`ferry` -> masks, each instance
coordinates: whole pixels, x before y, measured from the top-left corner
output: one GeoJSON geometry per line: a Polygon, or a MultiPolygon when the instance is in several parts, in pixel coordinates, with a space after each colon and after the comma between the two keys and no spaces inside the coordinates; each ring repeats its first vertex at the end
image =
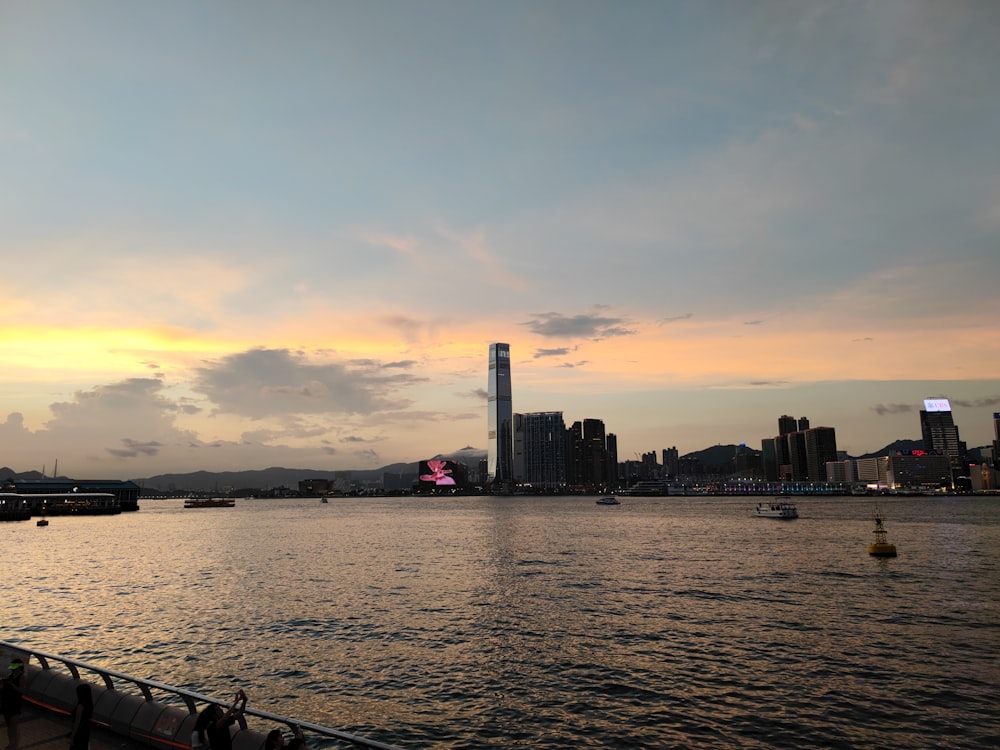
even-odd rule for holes
{"type": "Polygon", "coordinates": [[[754,507],[753,516],[764,518],[791,519],[798,518],[798,513],[795,504],[787,501],[773,501],[768,503],[759,503],[754,507]]]}
{"type": "Polygon", "coordinates": [[[235,507],[235,498],[230,498],[216,497],[214,498],[194,498],[185,500],[184,504],[184,508],[199,508],[222,507],[235,507]]]}

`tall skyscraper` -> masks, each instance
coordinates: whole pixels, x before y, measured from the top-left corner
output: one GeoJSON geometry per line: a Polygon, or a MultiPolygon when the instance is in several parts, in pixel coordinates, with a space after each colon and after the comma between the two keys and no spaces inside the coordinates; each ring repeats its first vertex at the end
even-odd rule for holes
{"type": "Polygon", "coordinates": [[[489,348],[488,407],[488,480],[499,490],[509,489],[513,481],[512,442],[512,421],[513,415],[511,389],[510,348],[507,343],[492,343],[489,348]]]}
{"type": "Polygon", "coordinates": [[[779,435],[786,435],[797,430],[797,423],[795,418],[789,415],[783,415],[778,419],[779,435]]]}
{"type": "Polygon", "coordinates": [[[959,439],[958,429],[954,423],[950,403],[946,398],[924,399],[924,409],[920,411],[920,423],[923,442],[925,451],[939,451],[955,459],[964,454],[964,447],[959,439]]]}
{"type": "Polygon", "coordinates": [[[809,429],[804,432],[807,464],[807,473],[809,481],[824,481],[828,479],[826,472],[826,464],[838,461],[835,430],[829,427],[817,427],[809,429]]]}

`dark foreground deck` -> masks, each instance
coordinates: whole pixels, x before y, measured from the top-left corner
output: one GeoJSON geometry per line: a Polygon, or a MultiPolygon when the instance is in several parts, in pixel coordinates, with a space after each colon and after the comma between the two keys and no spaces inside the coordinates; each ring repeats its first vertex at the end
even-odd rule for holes
{"type": "MultiPolygon", "coordinates": [[[[20,734],[19,750],[67,750],[69,743],[68,735],[72,725],[71,717],[40,708],[25,700],[19,722],[20,734]]],[[[113,733],[98,726],[93,726],[91,732],[90,750],[149,750],[149,748],[125,736],[113,733]]],[[[7,743],[6,725],[0,731],[0,739],[6,747],[7,743]]],[[[4,724],[1,717],[0,724],[4,724]]]]}
{"type": "MultiPolygon", "coordinates": [[[[184,689],[120,673],[98,666],[0,640],[0,668],[15,656],[25,662],[23,707],[19,723],[21,734],[18,750],[67,750],[77,684],[85,682],[91,686],[94,702],[90,750],[190,750],[190,738],[199,710],[210,704],[227,707],[224,701],[184,689]],[[168,700],[156,700],[152,691],[164,694],[168,700]]],[[[233,750],[264,750],[266,731],[276,727],[299,728],[305,732],[308,746],[318,739],[321,747],[349,747],[370,750],[401,750],[398,747],[313,723],[248,707],[231,730],[233,750]],[[248,724],[248,718],[257,722],[257,728],[248,724]]],[[[0,740],[7,745],[6,726],[0,732],[0,740]]]]}

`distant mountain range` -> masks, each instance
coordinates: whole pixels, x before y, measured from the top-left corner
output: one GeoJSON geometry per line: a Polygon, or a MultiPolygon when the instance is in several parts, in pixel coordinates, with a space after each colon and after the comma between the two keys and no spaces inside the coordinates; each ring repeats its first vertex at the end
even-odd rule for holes
{"type": "MultiPolygon", "coordinates": [[[[247,488],[270,489],[282,487],[296,489],[299,481],[310,479],[332,479],[341,472],[330,470],[273,467],[259,470],[216,472],[203,471],[155,475],[147,478],[136,478],[131,480],[142,487],[163,491],[221,491],[231,488],[247,488]]],[[[383,474],[417,475],[419,462],[390,464],[376,469],[350,470],[353,480],[369,482],[381,479],[383,474]]],[[[692,458],[707,466],[723,466],[735,455],[738,445],[716,445],[702,450],[686,454],[681,458],[692,458]]],[[[485,450],[468,447],[449,453],[432,457],[457,461],[474,467],[487,455],[485,450]]],[[[851,458],[867,458],[888,455],[896,451],[923,448],[923,441],[900,439],[875,452],[851,458]]],[[[36,471],[18,473],[4,466],[0,471],[0,482],[10,479],[39,480],[49,478],[36,471]]]]}

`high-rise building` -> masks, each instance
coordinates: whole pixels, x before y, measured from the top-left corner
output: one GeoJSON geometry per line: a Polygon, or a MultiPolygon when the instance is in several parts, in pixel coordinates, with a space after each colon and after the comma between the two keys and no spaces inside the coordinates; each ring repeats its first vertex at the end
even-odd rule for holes
{"type": "Polygon", "coordinates": [[[567,483],[574,486],[582,485],[583,468],[582,470],[583,442],[583,428],[581,422],[576,421],[567,429],[565,442],[566,456],[566,471],[567,483]]]}
{"type": "Polygon", "coordinates": [[[566,430],[562,412],[542,412],[515,415],[515,432],[522,432],[524,474],[516,480],[544,490],[555,490],[564,488],[566,484],[566,450],[565,446],[566,430]]]}
{"type": "Polygon", "coordinates": [[[679,474],[679,454],[676,445],[670,448],[662,450],[662,460],[664,471],[669,479],[675,479],[679,474]]]}
{"type": "Polygon", "coordinates": [[[797,423],[794,417],[787,415],[783,415],[778,419],[779,435],[786,435],[797,430],[797,423]]]}
{"type": "Polygon", "coordinates": [[[515,485],[525,482],[526,472],[525,437],[526,414],[514,413],[512,417],[512,480],[515,485]]]}
{"type": "Polygon", "coordinates": [[[603,487],[608,481],[605,425],[601,419],[585,419],[583,423],[583,452],[582,463],[584,484],[596,487],[603,487]]]}
{"type": "Polygon", "coordinates": [[[502,491],[511,489],[513,481],[512,404],[510,353],[509,343],[492,343],[489,348],[488,409],[488,480],[493,483],[494,489],[502,491]]]}
{"type": "Polygon", "coordinates": [[[805,431],[810,429],[810,420],[806,417],[800,417],[797,422],[797,431],[805,431]]]}
{"type": "Polygon", "coordinates": [[[828,463],[836,462],[838,458],[834,428],[826,427],[818,427],[805,430],[805,440],[808,480],[813,481],[828,481],[826,467],[828,463]]]}
{"type": "Polygon", "coordinates": [[[995,437],[993,443],[993,467],[996,469],[1000,469],[1000,412],[996,412],[993,414],[995,433],[995,437]]]}
{"type": "Polygon", "coordinates": [[[924,409],[920,411],[920,423],[923,442],[925,451],[940,451],[953,459],[964,455],[965,451],[964,446],[959,439],[958,428],[955,426],[949,401],[942,398],[924,399],[924,409]]]}
{"type": "Polygon", "coordinates": [[[618,487],[620,479],[620,470],[618,458],[617,437],[615,433],[608,433],[606,437],[606,445],[608,474],[607,479],[611,487],[618,487]]]}
{"type": "Polygon", "coordinates": [[[799,431],[795,431],[786,436],[788,452],[787,459],[790,466],[790,478],[795,481],[804,481],[809,479],[808,472],[808,458],[806,448],[805,432],[799,431]]]}
{"type": "Polygon", "coordinates": [[[767,481],[777,481],[779,477],[779,465],[777,460],[778,454],[777,444],[783,440],[783,437],[762,438],[761,459],[763,479],[767,481]]]}

